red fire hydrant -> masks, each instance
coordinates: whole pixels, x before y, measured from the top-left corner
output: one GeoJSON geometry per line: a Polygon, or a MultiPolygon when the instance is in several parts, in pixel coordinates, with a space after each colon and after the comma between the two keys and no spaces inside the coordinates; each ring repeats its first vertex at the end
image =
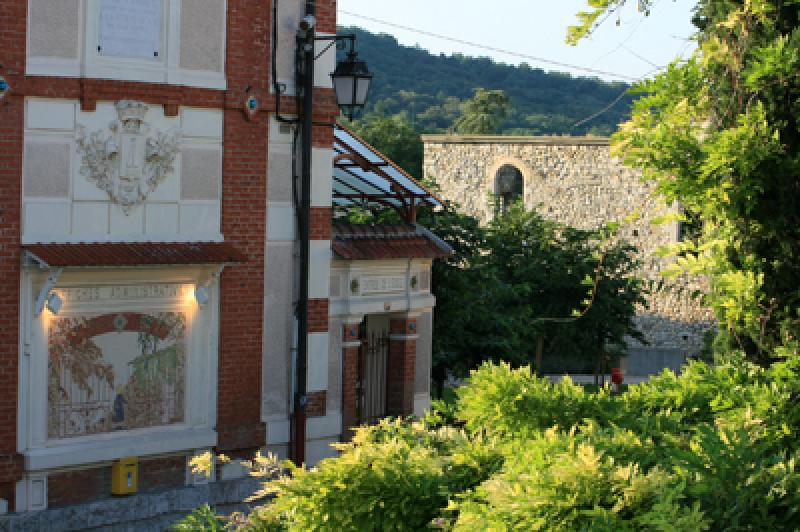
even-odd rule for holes
{"type": "Polygon", "coordinates": [[[622,373],[621,368],[616,367],[611,369],[611,380],[614,385],[616,395],[617,394],[621,393],[621,385],[624,381],[624,377],[622,373]]]}

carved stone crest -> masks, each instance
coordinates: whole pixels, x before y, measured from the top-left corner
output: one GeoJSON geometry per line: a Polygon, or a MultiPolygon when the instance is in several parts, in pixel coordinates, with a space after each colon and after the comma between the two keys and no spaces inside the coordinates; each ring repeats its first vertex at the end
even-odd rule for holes
{"type": "Polygon", "coordinates": [[[120,205],[125,215],[129,214],[132,208],[144,201],[151,192],[174,170],[174,161],[179,147],[180,131],[176,129],[165,132],[154,131],[150,136],[150,126],[143,121],[149,108],[143,101],[121,100],[116,105],[118,118],[109,125],[110,135],[105,135],[103,131],[94,131],[87,136],[84,126],[79,127],[77,140],[79,152],[82,156],[81,173],[109,195],[110,200],[120,205]]]}

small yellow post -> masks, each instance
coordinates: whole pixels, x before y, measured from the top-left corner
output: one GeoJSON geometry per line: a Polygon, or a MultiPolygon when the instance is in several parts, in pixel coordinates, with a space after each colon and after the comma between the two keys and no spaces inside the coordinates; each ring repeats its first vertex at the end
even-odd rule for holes
{"type": "Polygon", "coordinates": [[[111,493],[114,495],[129,495],[137,492],[138,486],[138,457],[128,457],[120,459],[112,463],[112,482],[111,493]]]}

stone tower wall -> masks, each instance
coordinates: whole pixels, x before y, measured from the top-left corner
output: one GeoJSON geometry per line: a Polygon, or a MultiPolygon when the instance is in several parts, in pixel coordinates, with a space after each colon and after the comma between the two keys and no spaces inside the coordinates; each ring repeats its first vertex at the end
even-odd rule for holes
{"type": "Polygon", "coordinates": [[[629,373],[649,373],[664,367],[677,368],[685,357],[701,350],[703,333],[713,325],[712,315],[690,294],[703,288],[703,281],[685,279],[667,280],[659,273],[670,259],[659,258],[655,253],[659,247],[677,241],[679,228],[676,222],[657,225],[650,222],[656,217],[670,211],[653,193],[653,184],[643,182],[639,172],[623,166],[619,160],[611,155],[607,139],[594,137],[424,136],[425,154],[424,175],[435,179],[441,187],[443,197],[460,205],[462,210],[487,223],[494,214],[495,177],[500,166],[511,164],[521,171],[524,181],[523,201],[527,208],[536,208],[545,217],[582,229],[593,229],[611,221],[621,221],[637,210],[640,216],[622,228],[620,236],[639,248],[642,265],[641,277],[666,283],[665,289],[649,296],[648,307],[639,309],[636,322],[650,344],[645,346],[632,343],[627,363],[629,373]]]}

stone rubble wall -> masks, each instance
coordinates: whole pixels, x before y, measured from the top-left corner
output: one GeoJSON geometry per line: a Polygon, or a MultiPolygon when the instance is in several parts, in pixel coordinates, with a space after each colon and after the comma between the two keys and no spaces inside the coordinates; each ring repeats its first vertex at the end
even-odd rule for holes
{"type": "Polygon", "coordinates": [[[524,181],[524,203],[527,208],[536,208],[544,217],[582,229],[593,229],[612,221],[621,221],[637,210],[639,217],[622,228],[619,236],[639,248],[642,265],[640,275],[647,280],[665,283],[664,289],[648,296],[648,308],[640,308],[636,320],[637,326],[650,344],[646,346],[631,343],[631,351],[670,351],[684,356],[696,354],[701,349],[703,333],[714,325],[713,318],[709,310],[701,306],[692,293],[704,290],[707,283],[701,279],[665,279],[660,273],[671,259],[658,257],[655,252],[661,246],[675,242],[678,237],[678,222],[653,225],[652,219],[671,211],[654,193],[654,184],[642,182],[640,172],[623,166],[619,159],[611,155],[607,139],[596,137],[495,137],[423,135],[425,153],[424,174],[426,178],[434,178],[441,188],[442,197],[461,206],[461,210],[478,218],[485,223],[492,218],[494,211],[493,195],[497,170],[505,164],[512,164],[521,171],[524,181]]]}

